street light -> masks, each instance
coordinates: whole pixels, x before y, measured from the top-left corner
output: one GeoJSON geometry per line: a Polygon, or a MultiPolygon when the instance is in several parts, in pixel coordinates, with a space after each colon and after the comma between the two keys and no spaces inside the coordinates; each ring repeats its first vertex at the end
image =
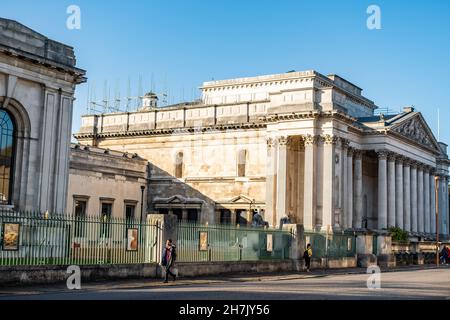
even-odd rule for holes
{"type": "Polygon", "coordinates": [[[145,186],[142,185],[140,188],[141,188],[141,215],[140,220],[142,224],[143,216],[143,208],[144,194],[145,186]]]}

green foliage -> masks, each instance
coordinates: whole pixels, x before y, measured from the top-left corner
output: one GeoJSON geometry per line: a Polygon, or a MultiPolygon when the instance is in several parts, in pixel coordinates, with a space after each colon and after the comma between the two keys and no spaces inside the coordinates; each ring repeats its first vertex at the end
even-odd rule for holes
{"type": "Polygon", "coordinates": [[[389,231],[392,235],[392,239],[393,241],[402,242],[407,242],[408,240],[408,233],[400,228],[398,227],[393,227],[389,228],[389,231]]]}

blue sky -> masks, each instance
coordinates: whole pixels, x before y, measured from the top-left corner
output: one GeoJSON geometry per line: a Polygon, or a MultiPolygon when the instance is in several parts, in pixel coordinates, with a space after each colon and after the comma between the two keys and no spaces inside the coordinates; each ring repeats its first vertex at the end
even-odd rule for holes
{"type": "MultiPolygon", "coordinates": [[[[199,94],[197,89],[203,81],[285,72],[291,70],[316,70],[324,74],[335,73],[362,87],[365,95],[381,107],[397,111],[407,105],[413,105],[422,112],[437,136],[437,108],[440,108],[441,128],[441,140],[450,143],[450,131],[447,126],[450,120],[450,1],[371,1],[357,0],[335,1],[266,1],[199,0],[185,1],[87,1],[83,0],[33,1],[2,1],[0,16],[16,20],[55,40],[74,46],[80,68],[86,69],[90,83],[95,82],[96,100],[102,100],[104,82],[108,81],[111,99],[119,82],[121,98],[127,95],[128,77],[131,81],[132,95],[138,95],[140,75],[144,92],[149,90],[152,82],[157,93],[168,91],[171,103],[191,99],[199,94]],[[382,30],[370,30],[366,27],[367,7],[376,3],[381,9],[382,30]],[[81,8],[81,30],[66,29],[67,7],[74,4],[81,8]]],[[[72,131],[77,131],[80,125],[80,116],[86,112],[88,85],[84,84],[77,89],[72,131]]]]}

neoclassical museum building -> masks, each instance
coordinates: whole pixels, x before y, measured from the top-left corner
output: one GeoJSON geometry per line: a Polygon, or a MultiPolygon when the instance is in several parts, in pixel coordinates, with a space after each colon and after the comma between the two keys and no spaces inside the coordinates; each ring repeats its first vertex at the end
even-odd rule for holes
{"type": "Polygon", "coordinates": [[[73,48],[53,40],[13,20],[0,18],[0,210],[8,210],[65,213],[67,202],[70,145],[74,94],[76,85],[85,82],[85,71],[76,67],[76,60],[73,48]]]}
{"type": "Polygon", "coordinates": [[[418,236],[432,237],[438,226],[440,235],[449,234],[448,173],[449,161],[446,144],[438,142],[421,114],[412,107],[406,107],[398,114],[375,114],[376,104],[362,95],[362,89],[337,75],[322,75],[314,70],[226,80],[205,82],[201,88],[203,98],[188,103],[159,107],[157,95],[150,93],[143,98],[143,108],[135,112],[88,115],[82,117],[82,126],[74,136],[80,144],[138,155],[149,162],[148,181],[148,212],[173,213],[181,219],[213,223],[249,223],[255,211],[259,211],[271,226],[278,226],[284,218],[308,228],[325,230],[362,229],[381,230],[396,226],[418,236]]]}

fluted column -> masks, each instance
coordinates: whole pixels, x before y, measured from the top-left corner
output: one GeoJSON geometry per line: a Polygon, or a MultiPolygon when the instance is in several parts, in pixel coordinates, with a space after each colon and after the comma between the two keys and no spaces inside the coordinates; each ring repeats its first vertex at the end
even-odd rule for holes
{"type": "Polygon", "coordinates": [[[435,234],[436,232],[436,188],[435,183],[436,185],[435,178],[435,172],[433,169],[430,173],[430,178],[429,182],[430,186],[430,233],[435,234]]]}
{"type": "Polygon", "coordinates": [[[395,211],[396,211],[395,225],[400,228],[404,230],[404,223],[403,218],[404,212],[403,203],[404,199],[403,186],[403,159],[404,158],[400,157],[397,159],[396,168],[396,178],[395,182],[396,186],[396,207],[395,211]]]}
{"type": "Polygon", "coordinates": [[[430,181],[429,168],[425,167],[423,176],[424,192],[424,232],[429,234],[431,232],[431,228],[430,223],[431,223],[430,208],[430,181]]]}
{"type": "Polygon", "coordinates": [[[444,178],[442,174],[439,174],[438,177],[438,231],[440,235],[444,234],[444,213],[445,209],[444,207],[445,203],[444,194],[444,178]]]}
{"type": "Polygon", "coordinates": [[[442,210],[440,210],[440,215],[442,216],[441,221],[441,229],[440,234],[447,235],[449,231],[449,223],[448,219],[449,219],[448,188],[448,178],[446,175],[442,175],[440,179],[441,183],[441,187],[440,188],[442,196],[442,210]]]}
{"type": "Polygon", "coordinates": [[[417,177],[417,182],[418,190],[417,188],[418,206],[418,211],[417,215],[418,217],[417,230],[420,234],[424,232],[424,188],[423,181],[424,183],[423,172],[423,166],[419,164],[418,168],[417,177]]]}
{"type": "Polygon", "coordinates": [[[275,217],[276,207],[276,172],[277,157],[276,146],[276,139],[268,138],[267,141],[267,149],[266,172],[266,206],[264,214],[264,218],[272,227],[276,225],[275,217]]]}
{"type": "Polygon", "coordinates": [[[396,187],[395,182],[396,184],[395,161],[395,155],[390,153],[388,156],[388,171],[387,175],[388,181],[387,187],[388,207],[388,212],[387,227],[394,227],[396,224],[395,220],[396,216],[396,187]]]}
{"type": "Polygon", "coordinates": [[[355,220],[353,226],[356,228],[362,228],[363,210],[362,174],[362,151],[355,151],[354,155],[355,163],[355,170],[354,174],[355,174],[354,180],[355,184],[354,191],[355,189],[355,220]]]}
{"type": "Polygon", "coordinates": [[[346,203],[346,227],[348,228],[352,228],[353,224],[353,150],[352,148],[348,148],[347,153],[347,174],[346,203]]]}
{"type": "Polygon", "coordinates": [[[403,229],[406,231],[410,232],[411,230],[411,196],[410,173],[411,175],[410,163],[407,159],[403,164],[403,188],[404,192],[403,193],[403,229]]]}
{"type": "Polygon", "coordinates": [[[286,199],[287,195],[286,189],[287,183],[287,147],[290,140],[289,137],[282,136],[277,139],[278,145],[277,172],[276,195],[276,215],[275,219],[276,223],[275,225],[279,225],[281,219],[288,215],[287,208],[287,203],[286,199]]]}
{"type": "Polygon", "coordinates": [[[446,216],[445,220],[447,221],[447,226],[446,235],[450,235],[450,211],[449,213],[450,208],[449,208],[450,206],[448,202],[449,198],[448,197],[448,176],[446,176],[445,179],[445,218],[446,216]]]}
{"type": "Polygon", "coordinates": [[[378,229],[386,229],[388,224],[387,217],[388,208],[387,199],[387,153],[384,151],[379,151],[378,154],[378,229]]]}
{"type": "Polygon", "coordinates": [[[345,229],[349,228],[348,223],[348,207],[347,203],[348,203],[347,199],[348,187],[348,146],[349,142],[345,139],[341,138],[340,140],[341,144],[341,157],[340,157],[342,164],[340,171],[342,177],[342,181],[340,185],[340,189],[341,191],[339,196],[341,204],[341,226],[345,229]]]}
{"type": "Polygon", "coordinates": [[[332,195],[339,190],[333,190],[335,186],[335,147],[338,140],[337,136],[327,135],[322,136],[323,146],[323,178],[322,182],[323,188],[322,201],[323,205],[322,216],[322,229],[325,230],[330,227],[334,225],[333,221],[333,217],[335,213],[335,204],[334,199],[336,198],[332,195]]]}
{"type": "Polygon", "coordinates": [[[417,232],[418,217],[417,216],[418,211],[417,192],[417,165],[415,162],[411,164],[411,231],[413,232],[417,232]]]}
{"type": "Polygon", "coordinates": [[[305,230],[311,230],[315,227],[316,217],[317,189],[316,173],[317,157],[317,144],[318,140],[316,136],[308,135],[304,137],[305,152],[304,169],[304,226],[305,230]]]}

